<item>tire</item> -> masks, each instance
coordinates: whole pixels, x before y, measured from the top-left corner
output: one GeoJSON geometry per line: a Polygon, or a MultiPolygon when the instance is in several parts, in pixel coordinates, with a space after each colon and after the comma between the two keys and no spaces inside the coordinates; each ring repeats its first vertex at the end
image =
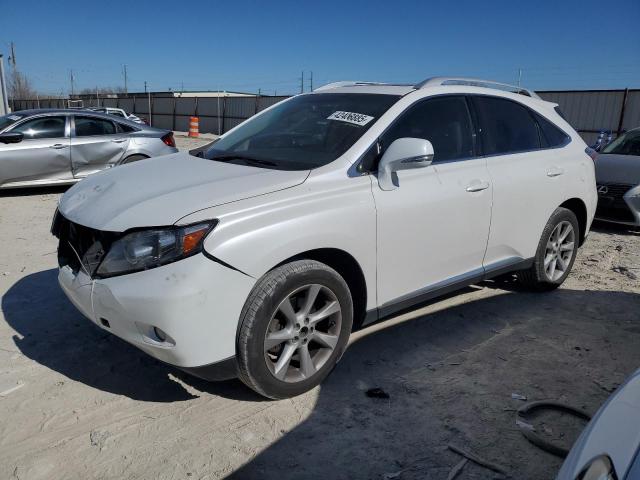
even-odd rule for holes
{"type": "Polygon", "coordinates": [[[526,287],[536,291],[550,291],[560,286],[565,280],[569,274],[576,258],[580,236],[579,224],[576,215],[570,210],[560,207],[555,210],[548,221],[542,233],[537,249],[533,265],[528,269],[517,273],[520,283],[526,287]],[[566,232],[566,236],[563,241],[561,238],[566,232]],[[567,234],[567,228],[571,227],[567,234]]]}
{"type": "Polygon", "coordinates": [[[241,313],[236,347],[239,377],[249,387],[261,395],[273,399],[289,398],[306,392],[322,382],[340,359],[346,347],[353,323],[353,304],[350,291],[345,281],[336,271],[324,264],[313,260],[299,260],[281,266],[265,274],[257,283],[250,294],[241,313]]]}
{"type": "Polygon", "coordinates": [[[121,165],[132,163],[141,160],[149,158],[145,155],[137,154],[135,154],[128,157],[121,161],[121,165]]]}

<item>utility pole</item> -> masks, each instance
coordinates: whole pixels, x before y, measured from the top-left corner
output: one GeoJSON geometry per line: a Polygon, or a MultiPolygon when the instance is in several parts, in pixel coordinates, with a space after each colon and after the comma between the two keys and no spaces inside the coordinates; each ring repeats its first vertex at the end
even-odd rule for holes
{"type": "Polygon", "coordinates": [[[9,63],[11,64],[14,71],[15,72],[16,67],[15,50],[14,46],[14,42],[11,42],[10,45],[11,54],[9,59],[9,63]]]}
{"type": "Polygon", "coordinates": [[[148,92],[147,89],[147,82],[146,79],[144,83],[145,85],[145,92],[147,93],[148,99],[148,108],[149,122],[149,126],[152,126],[152,112],[151,95],[150,88],[148,92]]]}
{"type": "Polygon", "coordinates": [[[313,92],[313,71],[310,71],[310,91],[313,92]]]}
{"type": "Polygon", "coordinates": [[[100,107],[99,100],[99,93],[98,86],[96,86],[96,106],[100,107]]]}
{"type": "Polygon", "coordinates": [[[517,85],[520,89],[521,85],[522,69],[523,68],[518,68],[518,80],[517,85]]]}
{"type": "Polygon", "coordinates": [[[125,94],[129,93],[128,92],[127,79],[127,65],[125,64],[124,63],[123,68],[124,82],[124,86],[125,94]]]}
{"type": "Polygon", "coordinates": [[[301,74],[300,93],[303,93],[304,91],[304,71],[302,71],[301,74]]]}
{"type": "Polygon", "coordinates": [[[71,96],[75,95],[74,94],[74,76],[72,68],[70,71],[70,78],[71,96]]]}

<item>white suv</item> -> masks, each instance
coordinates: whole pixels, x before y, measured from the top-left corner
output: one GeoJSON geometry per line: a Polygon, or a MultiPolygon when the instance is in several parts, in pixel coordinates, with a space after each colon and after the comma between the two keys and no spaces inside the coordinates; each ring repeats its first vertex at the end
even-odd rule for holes
{"type": "Polygon", "coordinates": [[[536,290],[554,289],[565,280],[589,229],[597,202],[593,163],[582,139],[557,112],[557,106],[526,90],[485,81],[437,77],[414,86],[340,82],[288,99],[258,114],[221,137],[200,158],[180,153],[135,163],[92,176],[73,187],[62,197],[52,230],[59,239],[60,285],[75,305],[93,322],[160,360],[210,380],[239,376],[248,386],[269,398],[296,396],[322,382],[344,352],[351,330],[452,290],[501,274],[515,271],[522,282],[536,290]]]}

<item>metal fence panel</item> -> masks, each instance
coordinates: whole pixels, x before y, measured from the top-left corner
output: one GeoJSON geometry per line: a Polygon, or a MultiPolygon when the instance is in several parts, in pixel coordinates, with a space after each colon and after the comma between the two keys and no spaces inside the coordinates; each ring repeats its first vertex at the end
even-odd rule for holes
{"type": "MultiPolygon", "coordinates": [[[[198,116],[200,120],[200,131],[204,133],[223,133],[236,126],[256,113],[289,97],[285,96],[235,97],[152,97],[152,125],[156,127],[181,131],[189,131],[189,117],[198,116]]],[[[559,104],[568,121],[583,137],[587,143],[592,144],[600,131],[611,131],[615,134],[619,128],[628,129],[640,126],[640,90],[627,90],[627,96],[623,111],[624,90],[564,91],[548,91],[538,92],[543,99],[559,104]]],[[[149,117],[148,96],[138,95],[120,98],[100,98],[101,105],[107,107],[119,107],[129,112],[149,117]]],[[[15,110],[37,108],[38,99],[16,99],[11,102],[15,110]]],[[[41,108],[63,108],[67,106],[67,99],[39,99],[41,108]]],[[[91,97],[87,97],[84,102],[86,106],[93,105],[91,97]]]]}
{"type": "Polygon", "coordinates": [[[622,129],[628,130],[640,127],[640,90],[628,91],[627,99],[625,106],[624,118],[622,124],[622,129]]]}

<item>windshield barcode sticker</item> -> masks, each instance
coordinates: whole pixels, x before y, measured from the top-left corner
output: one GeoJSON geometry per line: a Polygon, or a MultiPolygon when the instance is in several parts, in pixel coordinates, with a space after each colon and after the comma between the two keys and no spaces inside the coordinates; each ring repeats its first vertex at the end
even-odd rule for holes
{"type": "Polygon", "coordinates": [[[364,114],[342,111],[337,111],[326,118],[329,120],[336,120],[345,122],[361,126],[365,125],[375,118],[364,114]]]}

